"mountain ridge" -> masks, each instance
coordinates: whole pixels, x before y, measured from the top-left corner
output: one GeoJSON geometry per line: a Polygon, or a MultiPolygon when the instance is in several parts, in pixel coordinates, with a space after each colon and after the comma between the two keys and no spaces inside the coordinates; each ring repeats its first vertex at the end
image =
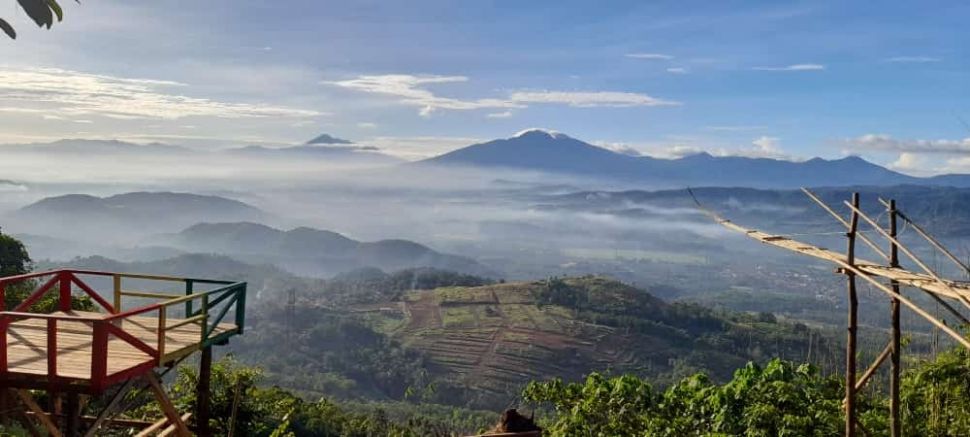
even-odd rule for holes
{"type": "Polygon", "coordinates": [[[895,185],[909,184],[970,186],[970,175],[945,175],[923,178],[908,175],[885,168],[855,155],[837,159],[812,158],[804,161],[791,161],[764,157],[714,156],[706,152],[673,159],[628,155],[590,144],[558,132],[531,128],[512,137],[475,144],[420,161],[418,165],[449,167],[475,167],[519,169],[615,180],[635,184],[652,184],[659,188],[697,185],[714,186],[742,186],[758,188],[793,188],[805,186],[895,185]]]}
{"type": "Polygon", "coordinates": [[[223,222],[219,223],[198,223],[173,234],[160,236],[179,249],[191,251],[229,254],[248,261],[277,263],[299,274],[308,274],[316,276],[339,273],[365,267],[375,267],[385,271],[392,271],[420,267],[431,267],[465,273],[489,276],[496,276],[495,272],[470,258],[439,252],[415,241],[399,239],[389,239],[366,242],[352,239],[333,231],[304,227],[283,230],[259,223],[245,222],[223,222]]]}

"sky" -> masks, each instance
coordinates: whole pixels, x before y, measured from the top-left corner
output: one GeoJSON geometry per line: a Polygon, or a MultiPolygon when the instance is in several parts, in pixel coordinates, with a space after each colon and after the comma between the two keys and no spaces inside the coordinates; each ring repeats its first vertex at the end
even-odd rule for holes
{"type": "Polygon", "coordinates": [[[292,0],[285,2],[242,0],[181,1],[92,0],[78,3],[63,1],[65,19],[50,30],[36,28],[12,0],[0,6],[0,16],[17,27],[17,40],[0,39],[0,143],[44,142],[62,138],[105,138],[212,148],[250,144],[295,145],[324,132],[415,160],[477,142],[508,137],[525,128],[543,127],[625,153],[675,157],[698,152],[791,159],[838,158],[852,153],[913,175],[970,171],[970,58],[968,52],[970,4],[963,2],[813,2],[473,1],[366,1],[292,0]]]}

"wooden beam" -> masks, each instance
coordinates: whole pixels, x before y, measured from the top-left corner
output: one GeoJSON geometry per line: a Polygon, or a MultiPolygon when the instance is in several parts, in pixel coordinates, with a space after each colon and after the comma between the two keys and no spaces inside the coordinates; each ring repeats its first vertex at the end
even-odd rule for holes
{"type": "Polygon", "coordinates": [[[85,434],[85,437],[95,437],[101,426],[112,414],[114,410],[127,393],[133,388],[138,378],[131,378],[123,384],[98,415],[85,434]]]}
{"type": "Polygon", "coordinates": [[[190,437],[191,435],[187,427],[178,414],[174,406],[169,399],[156,375],[151,371],[144,376],[149,383],[149,385],[165,415],[171,423],[175,425],[177,429],[177,435],[180,437],[190,437]]]}
{"type": "MultiPolygon", "coordinates": [[[[848,229],[851,227],[851,224],[843,218],[826,204],[812,192],[804,187],[800,189],[811,199],[848,229]]],[[[889,256],[873,242],[863,234],[858,234],[857,237],[869,246],[873,250],[884,258],[889,258],[889,256]]]]}
{"type": "Polygon", "coordinates": [[[887,201],[880,198],[879,201],[889,208],[893,209],[898,217],[903,219],[905,221],[920,235],[932,245],[939,250],[965,272],[965,273],[970,274],[970,266],[967,265],[957,257],[941,243],[937,239],[933,237],[920,226],[899,210],[894,209],[895,207],[895,201],[893,200],[887,201]]]}
{"type": "Polygon", "coordinates": [[[965,295],[956,293],[948,283],[944,281],[932,270],[895,237],[891,236],[884,230],[873,220],[860,211],[858,207],[847,203],[845,204],[866,221],[878,232],[888,239],[907,255],[913,261],[922,269],[936,281],[950,289],[950,291],[957,295],[959,299],[966,306],[970,309],[970,297],[965,295]]]}
{"type": "Polygon", "coordinates": [[[49,435],[53,437],[63,437],[63,435],[51,418],[36,402],[28,390],[20,389],[17,392],[21,400],[29,410],[34,413],[34,415],[46,429],[49,435]]]}
{"type": "MultiPolygon", "coordinates": [[[[166,437],[174,434],[177,429],[175,425],[170,425],[158,434],[158,437],[166,437]]],[[[183,422],[187,422],[193,414],[190,412],[183,414],[181,418],[183,422]]]]}
{"type": "MultiPolygon", "coordinates": [[[[896,269],[867,262],[857,261],[854,266],[848,266],[844,255],[785,237],[748,229],[721,218],[717,215],[713,215],[718,223],[726,227],[768,244],[828,261],[847,269],[851,270],[860,277],[891,297],[899,299],[901,303],[909,308],[951,337],[966,348],[970,350],[970,342],[961,335],[901,294],[894,291],[874,278],[874,276],[897,280],[901,283],[950,297],[957,295],[948,293],[938,282],[929,277],[901,269],[896,269]]],[[[964,285],[953,288],[961,293],[968,293],[968,288],[964,285]]]]}
{"type": "Polygon", "coordinates": [[[870,366],[863,374],[855,384],[855,389],[857,392],[863,388],[871,377],[889,356],[892,349],[892,343],[890,342],[870,366]]]}

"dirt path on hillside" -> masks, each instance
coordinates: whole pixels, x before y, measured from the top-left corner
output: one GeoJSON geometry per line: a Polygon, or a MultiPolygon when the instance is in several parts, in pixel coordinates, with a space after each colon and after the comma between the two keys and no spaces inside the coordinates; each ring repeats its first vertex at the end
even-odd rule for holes
{"type": "Polygon", "coordinates": [[[410,302],[406,302],[405,306],[410,319],[406,330],[411,331],[429,328],[442,328],[442,319],[439,307],[432,293],[423,293],[418,301],[410,302]]]}

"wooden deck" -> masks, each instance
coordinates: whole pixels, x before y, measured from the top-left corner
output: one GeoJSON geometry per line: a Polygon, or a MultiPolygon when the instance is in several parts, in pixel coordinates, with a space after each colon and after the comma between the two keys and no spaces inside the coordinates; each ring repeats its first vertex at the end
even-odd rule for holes
{"type": "MultiPolygon", "coordinates": [[[[10,323],[7,334],[7,346],[8,372],[13,375],[37,378],[49,378],[47,319],[29,318],[10,323]]],[[[59,320],[57,324],[56,346],[56,377],[76,380],[82,383],[92,378],[93,328],[91,321],[59,320]]],[[[197,322],[166,329],[164,344],[165,354],[158,364],[165,365],[193,352],[199,348],[202,339],[201,326],[197,322]]],[[[120,338],[109,336],[108,347],[107,374],[112,375],[125,372],[154,362],[155,358],[120,338]]],[[[158,348],[158,316],[131,316],[114,322],[115,326],[154,348],[158,348]]],[[[74,311],[52,313],[59,316],[74,316],[92,320],[107,318],[112,314],[74,311]]],[[[239,330],[235,324],[221,323],[214,328],[212,336],[239,330]]],[[[182,319],[171,318],[166,321],[167,326],[177,325],[182,319]]]]}

